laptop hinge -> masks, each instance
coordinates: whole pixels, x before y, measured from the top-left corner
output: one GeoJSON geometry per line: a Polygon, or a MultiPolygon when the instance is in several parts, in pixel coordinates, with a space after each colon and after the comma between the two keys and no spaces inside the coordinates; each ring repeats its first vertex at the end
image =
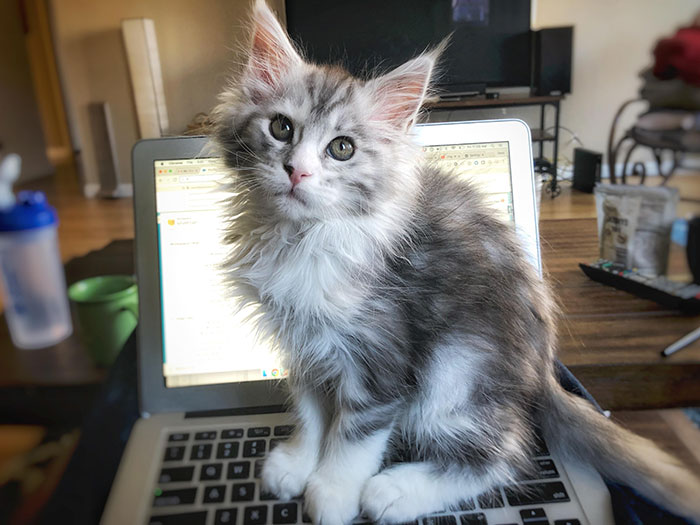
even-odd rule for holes
{"type": "Polygon", "coordinates": [[[221,417],[249,415],[264,414],[286,412],[288,407],[281,405],[270,405],[272,406],[249,407],[201,411],[185,412],[185,418],[221,417]]]}

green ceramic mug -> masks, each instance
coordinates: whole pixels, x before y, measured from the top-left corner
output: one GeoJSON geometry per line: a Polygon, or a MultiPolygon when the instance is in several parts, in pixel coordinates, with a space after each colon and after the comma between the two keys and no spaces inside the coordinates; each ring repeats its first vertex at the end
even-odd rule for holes
{"type": "Polygon", "coordinates": [[[112,364],[136,326],[138,318],[138,302],[137,285],[134,277],[123,275],[93,277],[79,281],[71,285],[68,290],[69,299],[75,304],[80,332],[89,354],[99,366],[108,366],[112,364]]]}

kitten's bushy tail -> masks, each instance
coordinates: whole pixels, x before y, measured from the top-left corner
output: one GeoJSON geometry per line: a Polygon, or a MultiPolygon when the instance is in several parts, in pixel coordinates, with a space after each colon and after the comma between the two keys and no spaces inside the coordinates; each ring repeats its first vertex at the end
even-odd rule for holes
{"type": "Polygon", "coordinates": [[[700,481],[675,458],[663,451],[651,441],[636,435],[615,424],[600,413],[587,401],[566,391],[552,378],[549,387],[549,407],[551,411],[542,422],[543,431],[548,444],[561,456],[591,464],[607,479],[632,487],[649,499],[677,514],[700,523],[700,481]]]}

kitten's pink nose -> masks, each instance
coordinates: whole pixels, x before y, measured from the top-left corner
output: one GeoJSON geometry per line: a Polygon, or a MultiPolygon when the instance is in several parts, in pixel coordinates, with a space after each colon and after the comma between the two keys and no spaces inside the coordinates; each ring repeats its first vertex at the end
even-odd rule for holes
{"type": "Polygon", "coordinates": [[[293,187],[299,184],[304,177],[309,177],[312,175],[304,170],[298,169],[293,167],[289,165],[285,165],[284,168],[288,174],[293,187]]]}

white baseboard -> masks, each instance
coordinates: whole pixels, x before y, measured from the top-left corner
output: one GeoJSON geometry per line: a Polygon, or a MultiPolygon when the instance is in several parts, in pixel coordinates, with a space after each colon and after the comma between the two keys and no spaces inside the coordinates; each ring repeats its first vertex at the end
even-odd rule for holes
{"type": "Polygon", "coordinates": [[[133,196],[133,185],[130,183],[120,183],[114,191],[107,194],[102,194],[99,183],[88,183],[83,186],[83,193],[86,198],[93,198],[97,197],[108,198],[128,198],[133,196]]]}

